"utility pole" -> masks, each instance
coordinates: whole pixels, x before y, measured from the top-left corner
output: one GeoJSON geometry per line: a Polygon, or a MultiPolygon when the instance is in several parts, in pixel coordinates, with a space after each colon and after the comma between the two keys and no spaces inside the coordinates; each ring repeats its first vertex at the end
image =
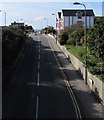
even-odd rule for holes
{"type": "MultiPolygon", "coordinates": [[[[57,24],[56,26],[56,45],[57,43],[57,24]]],[[[55,14],[51,14],[56,16],[56,25],[57,23],[57,15],[55,14]]]]}
{"type": "Polygon", "coordinates": [[[83,5],[85,9],[84,11],[85,17],[85,25],[84,29],[85,35],[85,84],[87,84],[87,42],[86,29],[86,24],[87,26],[86,21],[87,21],[86,18],[86,6],[82,3],[76,2],[72,4],[77,5],[83,5]]]}

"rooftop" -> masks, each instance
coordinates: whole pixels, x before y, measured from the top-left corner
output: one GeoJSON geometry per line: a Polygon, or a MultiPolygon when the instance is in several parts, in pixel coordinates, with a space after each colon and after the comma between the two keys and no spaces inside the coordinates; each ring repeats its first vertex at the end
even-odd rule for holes
{"type": "MultiPolygon", "coordinates": [[[[83,17],[84,15],[85,10],[80,9],[82,10],[79,9],[75,10],[71,9],[73,10],[66,9],[62,9],[63,15],[64,16],[76,16],[76,14],[79,10],[82,14],[83,17]]],[[[89,16],[95,16],[93,10],[91,9],[87,9],[86,11],[86,15],[89,16]]]]}

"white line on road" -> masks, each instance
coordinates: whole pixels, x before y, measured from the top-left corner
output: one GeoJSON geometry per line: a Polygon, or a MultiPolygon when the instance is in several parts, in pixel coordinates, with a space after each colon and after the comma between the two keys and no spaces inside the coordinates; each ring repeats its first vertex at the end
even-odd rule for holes
{"type": "Polygon", "coordinates": [[[40,55],[40,48],[38,52],[39,52],[40,55]]]}
{"type": "MultiPolygon", "coordinates": [[[[39,44],[38,55],[38,68],[37,81],[37,86],[39,87],[40,74],[40,43],[39,44]]],[[[40,41],[39,35],[38,38],[39,43],[40,41]]]]}
{"type": "Polygon", "coordinates": [[[40,48],[40,43],[39,45],[39,50],[40,48]]]}
{"type": "Polygon", "coordinates": [[[38,72],[40,69],[40,61],[38,61],[38,72]]]}
{"type": "Polygon", "coordinates": [[[39,84],[40,74],[38,71],[38,76],[37,85],[39,88],[39,84]]]}
{"type": "Polygon", "coordinates": [[[40,55],[39,53],[38,60],[40,60],[40,55]]]}
{"type": "Polygon", "coordinates": [[[38,105],[39,97],[37,95],[36,104],[36,120],[38,120],[38,105]]]}

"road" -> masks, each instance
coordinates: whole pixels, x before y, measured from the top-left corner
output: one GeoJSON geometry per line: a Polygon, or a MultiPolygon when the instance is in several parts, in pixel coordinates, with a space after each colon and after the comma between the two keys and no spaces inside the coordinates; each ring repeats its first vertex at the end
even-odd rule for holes
{"type": "MultiPolygon", "coordinates": [[[[38,120],[40,118],[70,118],[81,119],[81,115],[78,103],[77,102],[72,90],[62,69],[59,61],[55,53],[53,45],[52,40],[49,39],[43,35],[37,34],[39,35],[32,35],[31,34],[32,38],[28,43],[28,45],[25,49],[23,60],[23,61],[19,63],[18,68],[17,68],[10,86],[9,86],[7,94],[3,97],[3,107],[2,112],[3,118],[15,118],[19,119],[24,118],[29,118],[38,120]]],[[[56,53],[59,54],[61,53],[56,53]]]]}

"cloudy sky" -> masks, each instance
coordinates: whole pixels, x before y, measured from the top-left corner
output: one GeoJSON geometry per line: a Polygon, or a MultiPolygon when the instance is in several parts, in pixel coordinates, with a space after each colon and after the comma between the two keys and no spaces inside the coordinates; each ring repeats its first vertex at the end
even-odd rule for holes
{"type": "MultiPolygon", "coordinates": [[[[4,15],[6,11],[6,24],[8,25],[12,22],[16,21],[21,22],[25,22],[25,24],[31,25],[35,28],[33,29],[40,29],[46,26],[48,21],[48,25],[56,27],[55,26],[55,16],[52,16],[53,12],[55,14],[63,9],[83,9],[83,6],[79,5],[75,6],[71,0],[63,0],[60,2],[57,0],[57,2],[53,1],[55,0],[51,0],[49,1],[51,2],[47,2],[50,0],[43,0],[45,1],[43,2],[40,0],[36,1],[30,0],[17,0],[20,2],[14,1],[16,2],[12,2],[15,0],[3,0],[4,1],[0,3],[0,10],[2,10],[2,12],[0,12],[0,25],[4,25],[5,16],[4,15]],[[47,20],[44,20],[45,17],[47,20]]],[[[79,0],[78,2],[84,3],[85,4],[87,9],[93,9],[96,16],[102,16],[102,1],[100,0],[93,0],[93,2],[88,2],[91,0],[87,0],[87,2],[79,0]]],[[[75,0],[74,1],[75,3],[75,0]]]]}

